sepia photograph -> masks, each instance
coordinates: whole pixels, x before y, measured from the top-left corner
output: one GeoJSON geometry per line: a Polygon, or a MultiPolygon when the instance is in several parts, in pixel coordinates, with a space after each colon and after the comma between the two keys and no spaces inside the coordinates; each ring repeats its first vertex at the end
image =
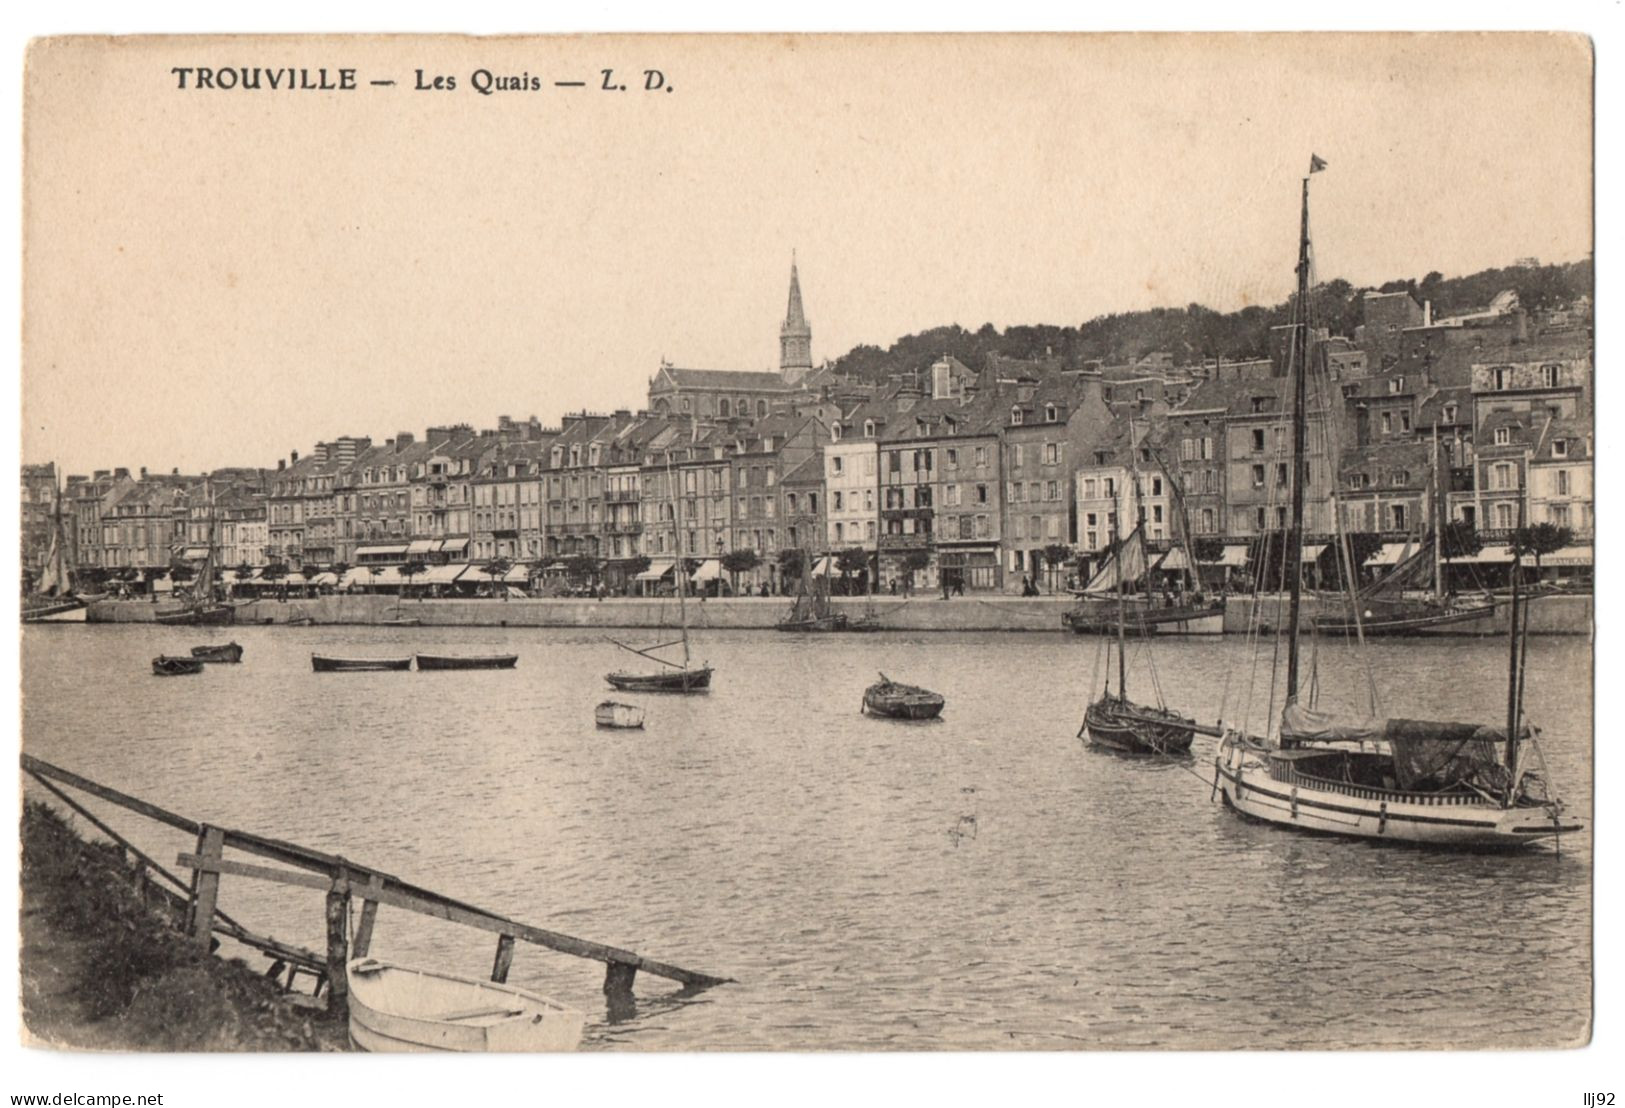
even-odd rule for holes
{"type": "Polygon", "coordinates": [[[48,1053],[1578,1051],[1593,1037],[1595,487],[1593,41],[1575,32],[1370,34],[66,35],[32,40],[21,65],[20,1045],[48,1053]]]}

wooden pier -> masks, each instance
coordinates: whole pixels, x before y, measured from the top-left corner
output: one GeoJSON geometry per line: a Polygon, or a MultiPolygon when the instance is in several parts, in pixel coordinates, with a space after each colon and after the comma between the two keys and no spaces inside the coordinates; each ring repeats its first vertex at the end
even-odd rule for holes
{"type": "Polygon", "coordinates": [[[369,952],[380,904],[463,925],[497,935],[490,980],[504,983],[512,966],[517,941],[606,964],[604,991],[612,1003],[629,995],[638,971],[678,982],[688,992],[702,991],[732,979],[689,970],[625,950],[527,924],[427,889],[375,868],[286,841],[193,820],[22,753],[20,767],[50,793],[114,841],[137,867],[146,890],[151,890],[201,947],[212,950],[221,934],[265,954],[273,963],[267,973],[291,989],[300,973],[315,979],[314,995],[326,994],[327,1009],[342,1015],[348,1010],[346,963],[369,952]],[[221,880],[225,875],[260,880],[325,892],[324,919],[326,950],[320,954],[255,933],[222,911],[218,904],[221,880]],[[144,853],[63,790],[63,785],[195,837],[196,849],[177,855],[176,867],[190,871],[190,880],[181,878],[144,853]],[[225,858],[227,848],[277,864],[268,865],[225,858]],[[351,901],[361,899],[359,919],[350,935],[351,901]]]}

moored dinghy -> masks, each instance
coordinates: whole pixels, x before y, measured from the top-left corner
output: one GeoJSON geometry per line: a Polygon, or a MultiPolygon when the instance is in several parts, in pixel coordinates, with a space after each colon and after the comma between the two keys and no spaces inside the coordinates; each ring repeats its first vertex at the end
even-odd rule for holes
{"type": "Polygon", "coordinates": [[[577,1050],[585,1023],[584,1015],[538,994],[509,985],[400,966],[369,957],[349,962],[349,1035],[356,1048],[371,1052],[549,1052],[577,1050]]]}
{"type": "Polygon", "coordinates": [[[945,699],[942,695],[923,688],[894,682],[882,673],[880,681],[868,687],[863,697],[862,708],[865,712],[889,718],[920,720],[938,718],[945,705],[945,699]]]}
{"type": "Polygon", "coordinates": [[[317,672],[357,672],[380,671],[402,671],[410,669],[412,660],[410,656],[399,658],[348,658],[311,654],[313,670],[317,672]]]}
{"type": "Polygon", "coordinates": [[[436,655],[417,653],[416,658],[417,667],[420,671],[427,670],[507,669],[515,668],[517,661],[517,655],[436,655]]]}
{"type": "Polygon", "coordinates": [[[161,655],[152,659],[152,668],[155,675],[166,676],[190,675],[202,673],[203,663],[200,659],[184,656],[169,656],[161,655]]]}
{"type": "Polygon", "coordinates": [[[595,722],[598,727],[612,729],[643,729],[645,714],[643,707],[612,700],[605,700],[595,707],[595,722]]]}
{"type": "Polygon", "coordinates": [[[195,646],[191,650],[191,656],[205,663],[237,663],[241,661],[243,654],[243,647],[235,642],[218,645],[195,646]]]}

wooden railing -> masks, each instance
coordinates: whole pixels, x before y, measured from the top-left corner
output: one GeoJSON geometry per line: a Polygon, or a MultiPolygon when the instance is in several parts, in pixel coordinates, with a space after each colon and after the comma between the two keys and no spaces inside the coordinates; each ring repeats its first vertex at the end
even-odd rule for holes
{"type": "Polygon", "coordinates": [[[410,883],[388,873],[339,856],[250,832],[209,825],[177,814],[23,753],[21,768],[137,860],[143,871],[158,875],[181,892],[165,891],[174,900],[184,894],[185,929],[206,950],[219,932],[264,952],[289,969],[289,982],[301,970],[318,978],[317,993],[326,985],[329,1009],[347,1009],[346,962],[368,953],[379,906],[387,905],[498,935],[490,979],[503,983],[512,965],[516,940],[606,964],[604,990],[613,1000],[629,993],[638,970],[675,981],[694,992],[732,981],[644,957],[638,953],[527,924],[410,883]],[[324,956],[252,933],[217,907],[221,877],[229,875],[324,891],[327,946],[324,956]],[[67,786],[197,838],[195,850],[178,854],[177,865],[192,872],[186,882],[143,853],[58,786],[67,786]],[[227,847],[281,864],[269,866],[224,858],[227,847]],[[347,935],[352,895],[363,901],[353,940],[347,935]]]}

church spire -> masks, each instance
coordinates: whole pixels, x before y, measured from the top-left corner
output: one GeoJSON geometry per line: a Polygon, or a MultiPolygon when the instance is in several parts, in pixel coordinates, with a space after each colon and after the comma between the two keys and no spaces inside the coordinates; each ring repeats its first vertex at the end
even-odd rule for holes
{"type": "Polygon", "coordinates": [[[788,384],[794,384],[812,369],[810,350],[811,329],[805,317],[795,255],[793,250],[787,314],[781,329],[781,375],[788,384]]]}

